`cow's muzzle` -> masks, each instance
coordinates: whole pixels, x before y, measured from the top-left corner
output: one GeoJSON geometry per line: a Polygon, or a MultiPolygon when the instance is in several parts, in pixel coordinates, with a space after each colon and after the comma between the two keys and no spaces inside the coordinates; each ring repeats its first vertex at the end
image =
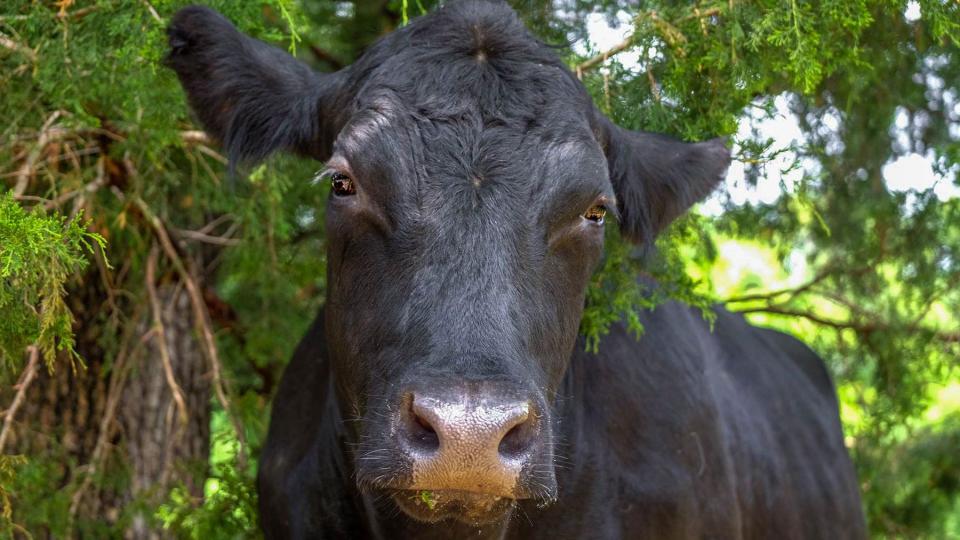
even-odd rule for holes
{"type": "Polygon", "coordinates": [[[507,391],[483,384],[426,390],[413,390],[403,393],[394,414],[391,429],[394,441],[409,467],[408,482],[399,490],[394,490],[394,500],[409,515],[423,521],[435,521],[449,516],[474,525],[494,521],[504,516],[517,499],[534,498],[543,503],[556,497],[556,481],[549,449],[549,424],[538,401],[518,391],[507,391]]]}
{"type": "Polygon", "coordinates": [[[468,392],[456,392],[445,394],[407,393],[400,411],[401,444],[412,462],[413,490],[456,490],[515,498],[517,485],[522,470],[532,456],[540,430],[538,419],[532,410],[532,403],[528,400],[478,395],[468,392]]]}

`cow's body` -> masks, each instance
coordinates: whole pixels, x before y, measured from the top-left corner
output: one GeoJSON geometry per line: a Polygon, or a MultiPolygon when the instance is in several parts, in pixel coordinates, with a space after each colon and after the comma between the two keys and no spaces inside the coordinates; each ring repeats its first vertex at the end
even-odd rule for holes
{"type": "Polygon", "coordinates": [[[648,246],[663,228],[721,183],[731,156],[722,139],[691,143],[617,126],[597,110],[582,84],[552,50],[532,37],[506,2],[467,0],[451,2],[377,42],[352,65],[334,74],[317,74],[282,51],[242,35],[222,16],[206,8],[185,8],[170,22],[171,63],[201,121],[235,161],[259,159],[282,149],[325,161],[331,192],[326,211],[326,308],[299,348],[279,390],[259,474],[261,522],[269,538],[351,537],[409,538],[860,538],[864,532],[855,476],[844,448],[834,393],[821,361],[791,337],[752,328],[732,315],[720,312],[714,331],[688,309],[670,303],[645,317],[646,334],[639,342],[616,326],[595,355],[584,353],[577,336],[590,277],[602,259],[606,215],[616,218],[623,237],[648,246]]]}
{"type": "Polygon", "coordinates": [[[322,315],[300,345],[279,389],[260,475],[261,520],[269,538],[486,538],[585,538],[668,539],[675,538],[836,539],[865,537],[856,477],[844,447],[833,386],[821,360],[802,343],[784,334],[747,325],[741,317],[719,309],[713,332],[695,310],[671,302],[642,317],[646,332],[638,341],[619,324],[601,341],[597,354],[587,353],[579,342],[558,396],[558,502],[543,508],[522,501],[504,527],[475,528],[451,522],[442,527],[417,523],[396,510],[387,498],[361,495],[354,484],[351,454],[345,447],[325,351],[322,315]]]}

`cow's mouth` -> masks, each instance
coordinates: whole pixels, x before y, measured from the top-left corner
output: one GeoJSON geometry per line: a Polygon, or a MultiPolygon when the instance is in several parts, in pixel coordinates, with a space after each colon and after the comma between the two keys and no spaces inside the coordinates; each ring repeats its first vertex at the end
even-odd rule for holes
{"type": "Polygon", "coordinates": [[[498,522],[504,519],[515,503],[515,499],[488,494],[454,490],[399,490],[393,493],[393,499],[402,511],[418,521],[432,523],[447,519],[453,519],[469,525],[479,526],[498,522]]]}

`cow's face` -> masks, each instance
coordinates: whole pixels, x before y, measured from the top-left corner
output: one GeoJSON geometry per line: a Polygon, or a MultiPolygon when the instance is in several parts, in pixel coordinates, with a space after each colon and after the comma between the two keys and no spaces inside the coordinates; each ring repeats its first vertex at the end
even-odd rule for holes
{"type": "Polygon", "coordinates": [[[516,499],[552,500],[557,493],[554,465],[555,398],[575,342],[588,280],[602,253],[604,227],[618,213],[621,229],[636,241],[645,241],[717,184],[729,158],[720,142],[686,144],[656,135],[621,130],[596,113],[582,87],[550,51],[529,37],[506,5],[469,2],[449,5],[375,45],[352,67],[335,75],[318,76],[278,51],[238,34],[222,17],[197,7],[181,11],[171,27],[171,61],[205,127],[225,141],[233,159],[259,158],[276,149],[289,149],[327,161],[321,178],[332,186],[327,215],[328,281],[326,319],[327,343],[353,469],[362,490],[387,492],[408,515],[426,522],[453,517],[472,524],[501,520],[516,499]]]}
{"type": "MultiPolygon", "coordinates": [[[[536,111],[552,129],[540,130],[508,116],[498,125],[480,111],[470,95],[452,111],[439,113],[416,103],[417,95],[379,92],[358,98],[359,110],[339,134],[325,174],[333,186],[327,209],[328,269],[326,328],[342,399],[350,415],[363,420],[355,425],[359,479],[374,486],[413,488],[399,497],[412,513],[430,519],[444,514],[423,504],[416,492],[430,489],[443,505],[452,491],[484,493],[483,508],[500,509],[515,497],[553,498],[556,487],[552,465],[551,404],[576,338],[586,284],[601,253],[604,222],[616,206],[604,156],[584,116],[560,106],[536,111]],[[395,474],[379,480],[385,467],[395,474]]],[[[464,72],[494,69],[467,57],[464,72]]]]}

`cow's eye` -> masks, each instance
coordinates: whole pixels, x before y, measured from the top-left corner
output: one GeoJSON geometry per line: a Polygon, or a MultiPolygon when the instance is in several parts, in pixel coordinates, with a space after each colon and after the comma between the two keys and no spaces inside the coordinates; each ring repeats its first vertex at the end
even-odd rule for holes
{"type": "Polygon", "coordinates": [[[332,191],[336,196],[340,196],[342,197],[354,195],[356,191],[353,180],[345,174],[340,172],[335,172],[330,175],[331,187],[332,191]]]}
{"type": "Polygon", "coordinates": [[[599,225],[599,224],[603,224],[607,211],[607,208],[601,204],[597,204],[588,209],[583,215],[585,219],[599,225]]]}

